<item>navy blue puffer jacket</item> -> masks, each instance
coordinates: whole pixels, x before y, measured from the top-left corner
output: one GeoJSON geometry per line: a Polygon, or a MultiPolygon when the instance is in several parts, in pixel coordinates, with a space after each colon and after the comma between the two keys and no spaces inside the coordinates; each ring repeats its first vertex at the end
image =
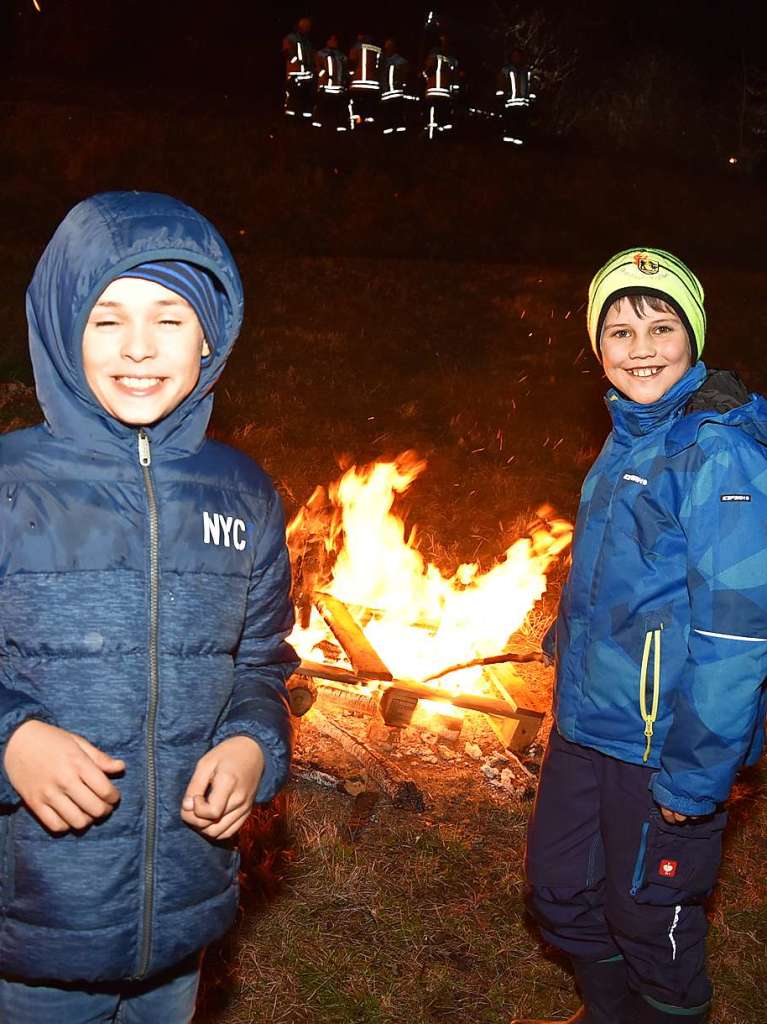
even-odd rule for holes
{"type": "Polygon", "coordinates": [[[53,836],[24,808],[4,771],[0,771],[0,971],[27,978],[92,981],[145,977],[161,971],[223,934],[236,914],[238,853],[232,844],[211,842],[181,822],[179,804],[197,761],[211,747],[232,735],[247,735],[261,744],[267,764],[256,799],[268,801],[285,781],[291,752],[285,682],[297,662],[285,639],[292,626],[282,504],[265,474],[244,455],[205,438],[214,387],[242,323],[242,290],[236,267],[223,240],[203,217],[170,197],[144,193],[108,193],[81,202],[59,227],[36,269],[28,294],[31,356],[45,424],[0,438],[0,755],[15,727],[33,717],[79,734],[126,764],[115,812],[84,832],[53,836]],[[114,421],[97,403],[84,380],[80,341],[90,309],[107,284],[127,268],[149,260],[181,259],[208,269],[221,285],[225,326],[192,394],[147,434],[142,465],[137,430],[114,421]]]}

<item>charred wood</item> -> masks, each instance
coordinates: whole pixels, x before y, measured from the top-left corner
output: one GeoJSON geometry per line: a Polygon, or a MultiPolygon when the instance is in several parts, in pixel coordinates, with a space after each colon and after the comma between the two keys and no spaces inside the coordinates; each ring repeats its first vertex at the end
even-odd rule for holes
{"type": "Polygon", "coordinates": [[[384,760],[352,734],[315,708],[312,713],[312,723],[318,731],[338,742],[340,746],[364,768],[370,780],[390,798],[395,807],[417,811],[423,811],[425,807],[424,797],[415,782],[406,778],[396,766],[387,764],[384,760]]]}

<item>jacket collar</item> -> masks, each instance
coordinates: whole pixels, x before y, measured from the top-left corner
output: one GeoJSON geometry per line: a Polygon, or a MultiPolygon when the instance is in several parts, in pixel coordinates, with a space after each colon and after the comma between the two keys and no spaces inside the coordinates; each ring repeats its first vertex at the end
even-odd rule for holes
{"type": "Polygon", "coordinates": [[[706,377],[706,366],[700,360],[655,403],[647,404],[636,403],[623,396],[617,389],[612,388],[606,393],[605,401],[613,422],[613,430],[617,440],[628,441],[634,438],[646,435],[663,426],[667,426],[683,414],[684,408],[689,398],[702,384],[706,377]]]}

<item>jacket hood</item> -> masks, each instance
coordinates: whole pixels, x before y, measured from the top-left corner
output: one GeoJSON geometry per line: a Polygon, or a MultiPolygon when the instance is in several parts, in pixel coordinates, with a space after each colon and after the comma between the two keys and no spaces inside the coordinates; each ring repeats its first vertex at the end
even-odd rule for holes
{"type": "Polygon", "coordinates": [[[748,435],[759,444],[767,449],[767,403],[761,395],[749,392],[738,376],[731,371],[713,369],[708,371],[703,384],[690,398],[684,409],[685,414],[674,423],[666,438],[665,448],[667,456],[673,456],[696,442],[703,427],[709,423],[724,427],[737,428],[748,435]]]}
{"type": "Polygon", "coordinates": [[[665,448],[667,456],[673,456],[696,442],[703,427],[707,424],[715,424],[723,427],[736,428],[747,434],[759,444],[767,448],[767,402],[760,394],[750,393],[747,403],[725,412],[718,412],[714,410],[694,412],[685,416],[677,422],[667,436],[665,448]]]}
{"type": "Polygon", "coordinates": [[[27,293],[29,344],[38,398],[50,433],[91,451],[115,455],[135,448],[137,428],[118,422],[101,407],[86,382],[82,360],[82,337],[91,309],[104,289],[125,271],[147,261],[184,260],[211,272],[223,294],[222,332],[210,357],[203,361],[199,381],[190,395],[166,417],[147,430],[153,447],[153,457],[174,458],[190,454],[201,447],[213,407],[212,388],[222,372],[242,324],[243,294],[239,273],[227,245],[213,225],[191,207],[167,195],[143,192],[100,193],[76,205],[60,224],[37,265],[27,293]]]}

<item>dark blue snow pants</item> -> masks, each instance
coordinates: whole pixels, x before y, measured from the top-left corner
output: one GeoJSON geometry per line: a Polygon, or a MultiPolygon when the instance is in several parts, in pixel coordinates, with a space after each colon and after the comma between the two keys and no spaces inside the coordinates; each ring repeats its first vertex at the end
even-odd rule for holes
{"type": "Polygon", "coordinates": [[[526,858],[528,910],[539,924],[545,940],[577,961],[592,962],[623,955],[630,987],[660,1007],[704,1008],[712,995],[705,962],[705,942],[708,925],[703,903],[713,887],[721,858],[721,839],[727,815],[723,812],[680,825],[666,825],[648,789],[653,769],[624,762],[564,739],[553,729],[541,771],[538,794],[529,827],[526,858]]]}

